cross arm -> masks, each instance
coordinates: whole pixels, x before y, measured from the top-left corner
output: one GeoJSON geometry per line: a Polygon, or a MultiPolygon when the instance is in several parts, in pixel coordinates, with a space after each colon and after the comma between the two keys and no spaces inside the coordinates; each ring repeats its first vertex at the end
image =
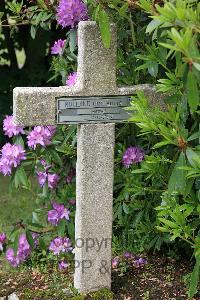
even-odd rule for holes
{"type": "Polygon", "coordinates": [[[148,100],[149,104],[153,107],[158,106],[163,110],[166,110],[166,104],[164,103],[164,99],[165,95],[157,91],[155,85],[149,84],[140,84],[142,85],[138,85],[127,87],[122,87],[118,88],[118,94],[121,95],[133,95],[133,96],[139,91],[143,91],[148,100]]]}
{"type": "Polygon", "coordinates": [[[13,90],[13,114],[15,118],[15,124],[23,126],[48,125],[54,125],[56,122],[56,97],[63,96],[73,96],[74,94],[78,95],[82,93],[76,88],[70,89],[65,86],[59,87],[18,87],[13,90]]]}

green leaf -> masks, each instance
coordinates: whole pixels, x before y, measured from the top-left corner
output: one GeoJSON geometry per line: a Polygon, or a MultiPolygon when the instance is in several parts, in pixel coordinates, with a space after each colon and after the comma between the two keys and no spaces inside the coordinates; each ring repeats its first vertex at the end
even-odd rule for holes
{"type": "Polygon", "coordinates": [[[104,11],[106,10],[100,10],[99,13],[98,19],[101,35],[103,44],[105,48],[109,48],[110,46],[111,41],[110,24],[108,14],[104,11]]]}
{"type": "Polygon", "coordinates": [[[181,152],[181,153],[177,161],[170,177],[168,185],[168,189],[170,193],[176,191],[180,193],[180,194],[184,194],[184,192],[186,185],[186,177],[187,171],[182,169],[179,169],[179,167],[185,167],[187,166],[185,157],[184,153],[181,152]]]}
{"type": "Polygon", "coordinates": [[[149,33],[150,34],[157,28],[162,24],[162,21],[155,19],[151,21],[148,25],[146,29],[146,33],[149,33]]]}
{"type": "Polygon", "coordinates": [[[148,71],[152,77],[156,77],[158,73],[158,64],[157,63],[152,61],[149,65],[148,67],[148,71]]]}
{"type": "Polygon", "coordinates": [[[22,137],[23,136],[17,135],[19,136],[15,136],[13,139],[15,144],[20,145],[22,145],[24,148],[24,141],[22,137]]]}
{"type": "Polygon", "coordinates": [[[23,167],[21,166],[22,167],[18,167],[18,170],[17,168],[15,174],[14,179],[15,187],[17,188],[21,185],[25,188],[29,189],[27,188],[29,188],[29,182],[26,174],[23,167]]]}
{"type": "Polygon", "coordinates": [[[165,141],[162,141],[158,143],[156,143],[153,147],[153,149],[156,149],[169,144],[172,144],[171,141],[163,140],[165,141]]]}
{"type": "Polygon", "coordinates": [[[36,30],[37,31],[35,26],[31,25],[31,29],[30,32],[32,39],[35,39],[36,34],[36,30]]]}
{"type": "Polygon", "coordinates": [[[177,228],[178,227],[176,223],[171,221],[164,218],[159,218],[159,221],[163,223],[169,227],[172,228],[177,228]]]}
{"type": "Polygon", "coordinates": [[[26,237],[28,242],[32,249],[34,249],[34,240],[30,231],[28,230],[26,230],[26,237]]]}
{"type": "Polygon", "coordinates": [[[44,1],[45,0],[37,0],[38,5],[45,10],[47,10],[48,9],[44,1]]]}
{"type": "Polygon", "coordinates": [[[67,227],[69,236],[72,238],[74,235],[75,231],[75,227],[73,222],[67,222],[67,227]]]}
{"type": "Polygon", "coordinates": [[[187,148],[186,153],[187,158],[189,162],[192,167],[197,168],[200,166],[200,155],[199,155],[194,151],[190,148],[187,148]]]}
{"type": "Polygon", "coordinates": [[[196,111],[199,104],[199,94],[197,82],[195,76],[194,76],[192,71],[190,71],[188,72],[187,81],[187,91],[188,103],[190,107],[191,111],[192,112],[196,111]]]}
{"type": "Polygon", "coordinates": [[[64,165],[63,164],[61,159],[59,155],[55,150],[51,149],[49,151],[54,161],[60,166],[64,165]]]}
{"type": "Polygon", "coordinates": [[[64,218],[63,221],[62,219],[57,227],[58,233],[59,236],[64,236],[65,232],[66,221],[64,218]]]}
{"type": "Polygon", "coordinates": [[[189,294],[190,298],[194,298],[193,297],[197,292],[197,288],[199,280],[200,272],[200,258],[197,258],[196,261],[196,263],[194,267],[193,271],[191,275],[189,291],[189,294]]]}
{"type": "Polygon", "coordinates": [[[193,65],[199,72],[200,70],[200,64],[198,63],[193,63],[193,65]]]}
{"type": "Polygon", "coordinates": [[[126,203],[123,202],[123,211],[126,213],[124,214],[129,214],[129,208],[126,203]]]}
{"type": "Polygon", "coordinates": [[[126,19],[126,15],[129,5],[130,4],[126,3],[118,10],[118,12],[121,17],[125,17],[126,19]]]}
{"type": "Polygon", "coordinates": [[[156,226],[156,229],[164,233],[170,232],[169,231],[169,230],[165,228],[160,226],[156,226]]]}
{"type": "Polygon", "coordinates": [[[69,34],[70,38],[69,43],[70,48],[70,52],[73,53],[75,51],[77,44],[77,30],[75,29],[71,29],[70,32],[70,36],[69,34]]]}

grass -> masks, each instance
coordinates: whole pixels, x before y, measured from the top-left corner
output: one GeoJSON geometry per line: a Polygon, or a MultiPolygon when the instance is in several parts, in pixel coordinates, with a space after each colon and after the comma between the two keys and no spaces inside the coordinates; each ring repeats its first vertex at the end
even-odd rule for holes
{"type": "Polygon", "coordinates": [[[26,220],[30,219],[32,212],[36,206],[35,199],[36,197],[34,193],[30,191],[22,189],[20,190],[16,190],[11,193],[9,191],[9,178],[7,177],[0,176],[0,231],[8,232],[11,227],[16,223],[22,220],[26,223],[26,220]]]}

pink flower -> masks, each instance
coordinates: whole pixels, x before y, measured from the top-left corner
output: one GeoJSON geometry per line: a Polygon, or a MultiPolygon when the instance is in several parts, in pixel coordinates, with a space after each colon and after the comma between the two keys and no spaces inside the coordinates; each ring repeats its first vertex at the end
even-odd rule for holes
{"type": "Polygon", "coordinates": [[[147,264],[147,260],[143,258],[140,258],[135,261],[136,267],[139,267],[143,265],[147,264]]]}
{"type": "Polygon", "coordinates": [[[21,161],[26,159],[25,152],[25,151],[21,145],[6,143],[2,148],[1,150],[0,165],[0,172],[1,172],[5,175],[10,175],[13,167],[17,167],[21,162],[21,161]]]}
{"type": "Polygon", "coordinates": [[[18,246],[17,257],[18,257],[20,261],[25,261],[27,258],[31,253],[31,248],[28,242],[25,234],[21,234],[19,238],[19,242],[18,246]]]}
{"type": "Polygon", "coordinates": [[[41,146],[45,147],[50,144],[51,144],[51,140],[53,136],[55,133],[55,126],[35,126],[33,130],[31,131],[27,137],[28,141],[28,146],[34,149],[35,150],[37,145],[41,145],[41,146]]]}
{"type": "Polygon", "coordinates": [[[69,238],[66,238],[59,237],[55,238],[55,239],[51,241],[49,248],[49,250],[53,252],[55,254],[53,255],[58,255],[62,252],[64,253],[72,251],[73,248],[71,246],[71,242],[69,238]]]}
{"type": "Polygon", "coordinates": [[[31,232],[32,237],[34,241],[34,247],[37,248],[39,244],[39,240],[40,234],[38,233],[33,232],[32,234],[31,232]]]}
{"type": "Polygon", "coordinates": [[[57,13],[56,17],[58,24],[60,24],[63,28],[69,26],[73,28],[79,21],[88,19],[88,14],[86,5],[80,0],[60,0],[57,9],[57,13]]]}
{"type": "Polygon", "coordinates": [[[66,40],[59,39],[57,42],[56,40],[54,44],[52,48],[51,46],[51,54],[57,54],[62,55],[66,40]]]}
{"type": "Polygon", "coordinates": [[[60,178],[57,174],[48,174],[48,187],[51,189],[55,189],[57,186],[58,182],[60,178]]]}
{"type": "Polygon", "coordinates": [[[17,267],[19,264],[23,262],[30,256],[31,252],[31,248],[26,238],[26,236],[25,234],[21,234],[19,238],[18,248],[16,256],[15,255],[14,250],[11,248],[9,248],[6,252],[6,257],[8,261],[13,267],[17,267]]]}
{"type": "Polygon", "coordinates": [[[77,72],[72,72],[74,73],[70,73],[66,81],[66,85],[69,87],[71,87],[75,85],[77,78],[77,72]]]}
{"type": "Polygon", "coordinates": [[[9,248],[6,252],[6,258],[10,264],[14,267],[17,267],[20,263],[19,258],[16,256],[15,255],[14,250],[11,248],[9,248]]]}
{"type": "Polygon", "coordinates": [[[12,116],[6,116],[6,117],[3,122],[3,130],[6,136],[7,135],[10,139],[13,136],[15,136],[19,134],[24,134],[24,132],[23,127],[18,126],[14,124],[14,117],[12,116]]]}
{"type": "Polygon", "coordinates": [[[53,210],[50,210],[48,213],[48,221],[53,225],[57,225],[61,219],[64,219],[69,220],[70,210],[69,210],[62,204],[58,204],[60,203],[53,202],[52,204],[53,210]]]}
{"type": "Polygon", "coordinates": [[[1,157],[0,160],[0,171],[4,176],[8,176],[6,175],[10,176],[12,171],[12,168],[8,159],[4,157],[1,157]]]}
{"type": "Polygon", "coordinates": [[[127,149],[123,155],[123,157],[122,161],[124,166],[126,167],[130,167],[130,165],[135,163],[135,164],[140,162],[144,160],[144,150],[137,146],[132,146],[128,148],[127,149]]]}
{"type": "Polygon", "coordinates": [[[58,263],[58,266],[59,270],[64,270],[68,268],[69,267],[69,263],[64,262],[66,261],[62,261],[58,263]]]}
{"type": "Polygon", "coordinates": [[[37,172],[38,178],[39,183],[41,187],[43,187],[47,179],[47,175],[48,176],[46,172],[37,172]]]}
{"type": "Polygon", "coordinates": [[[119,263],[119,259],[117,257],[113,259],[112,260],[112,268],[114,269],[118,267],[119,263]]]}
{"type": "Polygon", "coordinates": [[[3,251],[3,245],[5,244],[6,238],[6,234],[4,233],[0,233],[0,251],[3,251]]]}
{"type": "Polygon", "coordinates": [[[58,223],[60,219],[59,213],[55,210],[52,210],[48,211],[48,222],[52,224],[53,225],[58,225],[58,223]]]}

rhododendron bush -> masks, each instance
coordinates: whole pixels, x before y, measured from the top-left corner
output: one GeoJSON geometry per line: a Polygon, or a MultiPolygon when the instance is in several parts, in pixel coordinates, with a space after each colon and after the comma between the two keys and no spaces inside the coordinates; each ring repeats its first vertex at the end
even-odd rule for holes
{"type": "MultiPolygon", "coordinates": [[[[199,49],[200,5],[196,0],[111,0],[107,1],[99,0],[32,0],[16,1],[0,2],[0,10],[5,13],[0,14],[2,33],[5,37],[8,29],[12,32],[13,46],[18,50],[24,49],[26,53],[26,60],[23,66],[17,67],[13,51],[8,47],[0,55],[0,62],[7,66],[7,70],[18,69],[17,74],[12,75],[12,83],[7,82],[7,93],[2,88],[2,103],[9,103],[5,95],[9,95],[11,88],[17,86],[33,86],[64,85],[70,87],[77,83],[77,28],[79,21],[94,20],[98,23],[104,47],[110,47],[110,34],[109,25],[111,21],[117,22],[118,30],[117,79],[119,85],[131,85],[145,83],[154,83],[159,91],[165,94],[163,102],[164,111],[157,107],[151,107],[143,94],[139,93],[133,97],[131,123],[116,126],[114,201],[113,248],[114,257],[112,263],[113,268],[118,268],[122,256],[138,266],[147,263],[143,258],[136,259],[133,253],[152,250],[178,254],[182,253],[193,258],[194,265],[189,292],[190,298],[195,294],[200,272],[200,238],[199,233],[200,191],[199,178],[200,174],[199,117],[200,53],[199,49]],[[30,46],[24,43],[31,38],[30,46]],[[28,38],[24,39],[22,34],[27,34],[28,38]]],[[[5,252],[8,261],[15,267],[32,259],[36,255],[39,259],[54,263],[62,270],[70,267],[70,262],[73,257],[74,235],[76,160],[76,128],[72,126],[37,126],[33,128],[24,128],[16,126],[8,108],[1,113],[4,137],[0,157],[0,173],[10,177],[12,187],[31,189],[35,179],[38,186],[37,200],[41,207],[34,212],[31,222],[21,224],[12,230],[11,234],[0,233],[0,253],[5,252]]]]}

